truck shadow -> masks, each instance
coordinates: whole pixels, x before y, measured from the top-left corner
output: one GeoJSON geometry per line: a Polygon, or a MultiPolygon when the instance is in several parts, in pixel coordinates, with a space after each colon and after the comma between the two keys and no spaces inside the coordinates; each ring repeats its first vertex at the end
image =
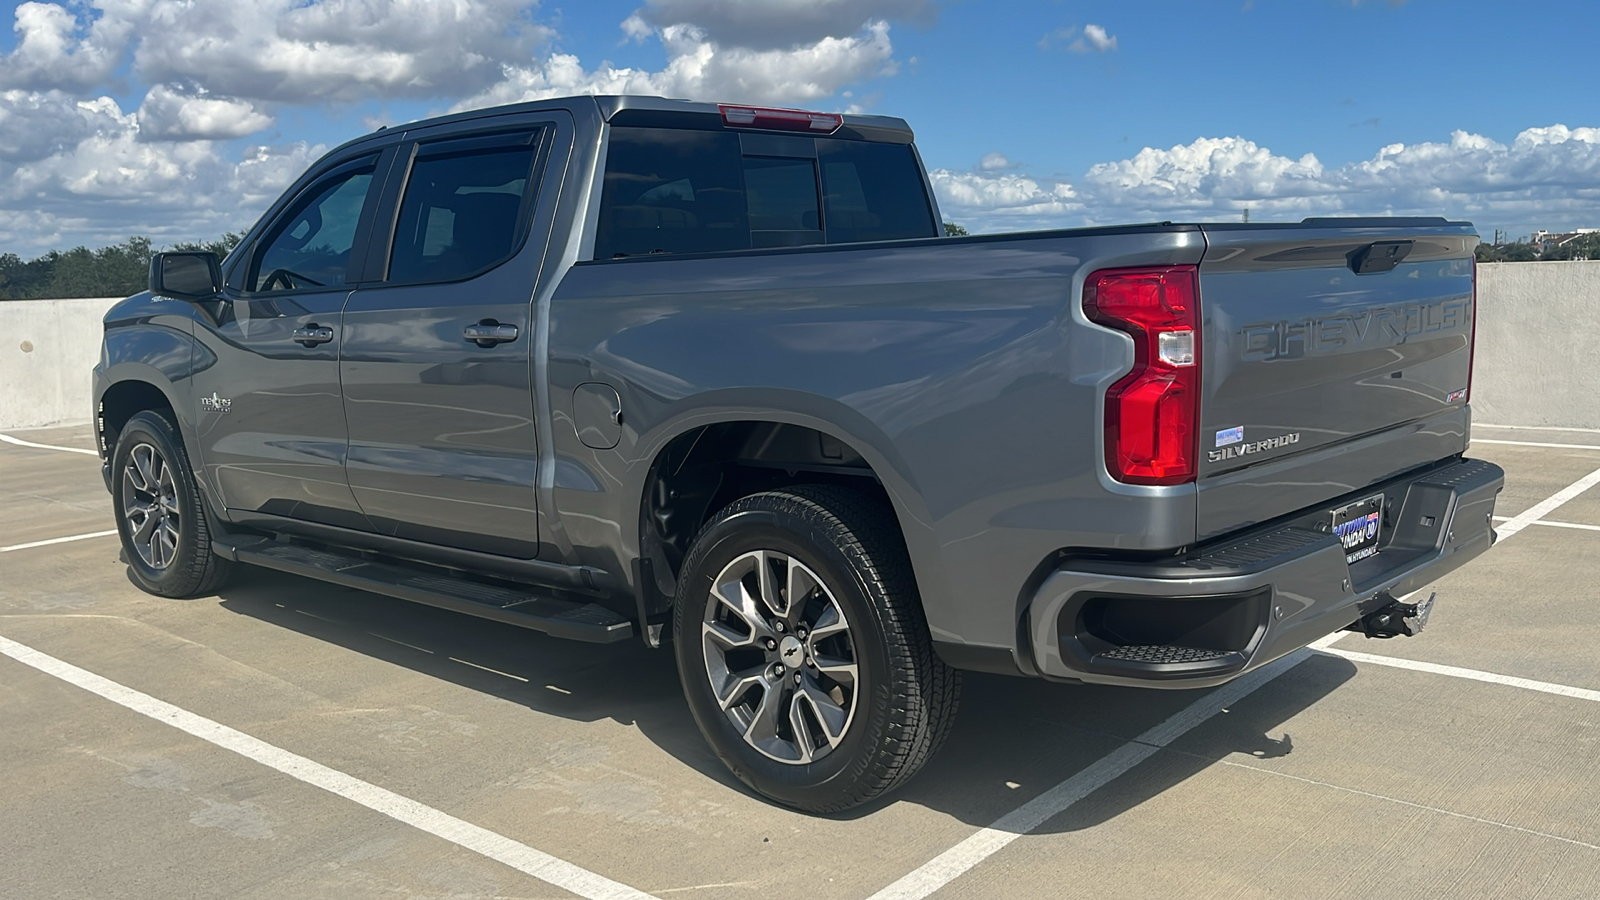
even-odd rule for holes
{"type": "MultiPolygon", "coordinates": [[[[615,645],[591,645],[555,639],[519,628],[265,570],[253,570],[250,577],[220,592],[221,607],[376,659],[578,723],[607,720],[634,727],[664,752],[709,780],[748,794],[706,747],[683,700],[671,651],[650,651],[635,639],[615,645]]],[[[897,803],[915,803],[983,828],[1033,796],[1058,784],[1200,698],[1203,693],[1060,685],[1040,681],[969,673],[957,722],[945,747],[918,777],[891,797],[835,818],[856,819],[897,803]]],[[[1318,655],[1303,663],[1046,823],[1037,832],[1074,831],[1102,823],[1165,792],[1234,753],[1258,759],[1293,753],[1292,737],[1272,734],[1284,723],[1352,678],[1355,666],[1341,659],[1318,655]]]]}

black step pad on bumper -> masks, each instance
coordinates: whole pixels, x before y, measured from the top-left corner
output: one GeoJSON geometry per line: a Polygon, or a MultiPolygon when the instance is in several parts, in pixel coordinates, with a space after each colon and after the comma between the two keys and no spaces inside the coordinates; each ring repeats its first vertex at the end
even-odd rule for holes
{"type": "Polygon", "coordinates": [[[218,542],[218,552],[242,562],[520,626],[556,637],[595,643],[613,643],[628,639],[633,633],[632,622],[616,612],[594,603],[581,603],[540,594],[533,589],[502,587],[366,559],[361,557],[264,539],[218,542]]]}

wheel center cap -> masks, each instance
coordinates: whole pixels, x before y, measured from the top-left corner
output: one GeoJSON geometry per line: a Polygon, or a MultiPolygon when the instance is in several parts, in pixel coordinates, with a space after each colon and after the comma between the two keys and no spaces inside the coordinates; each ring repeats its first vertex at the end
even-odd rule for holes
{"type": "Polygon", "coordinates": [[[784,664],[793,669],[799,668],[804,659],[803,645],[799,639],[791,635],[783,638],[778,647],[778,653],[784,664]]]}

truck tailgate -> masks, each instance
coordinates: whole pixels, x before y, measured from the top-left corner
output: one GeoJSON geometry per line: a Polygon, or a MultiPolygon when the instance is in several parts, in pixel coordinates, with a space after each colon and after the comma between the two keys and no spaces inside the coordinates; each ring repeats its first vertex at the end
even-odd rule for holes
{"type": "Polygon", "coordinates": [[[1200,540],[1356,492],[1405,471],[1464,452],[1468,436],[1467,390],[1470,377],[1474,307],[1472,251],[1478,239],[1470,225],[1433,220],[1314,220],[1284,226],[1204,226],[1208,246],[1200,268],[1203,350],[1197,529],[1200,540]]]}

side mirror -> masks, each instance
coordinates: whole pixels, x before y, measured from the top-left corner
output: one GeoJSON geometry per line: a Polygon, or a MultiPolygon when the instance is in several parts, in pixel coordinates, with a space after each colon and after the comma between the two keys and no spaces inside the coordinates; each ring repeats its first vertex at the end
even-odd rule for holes
{"type": "Polygon", "coordinates": [[[221,290],[222,283],[219,259],[215,253],[207,251],[159,252],[152,257],[149,272],[149,289],[154,293],[186,300],[210,299],[221,290]]]}

